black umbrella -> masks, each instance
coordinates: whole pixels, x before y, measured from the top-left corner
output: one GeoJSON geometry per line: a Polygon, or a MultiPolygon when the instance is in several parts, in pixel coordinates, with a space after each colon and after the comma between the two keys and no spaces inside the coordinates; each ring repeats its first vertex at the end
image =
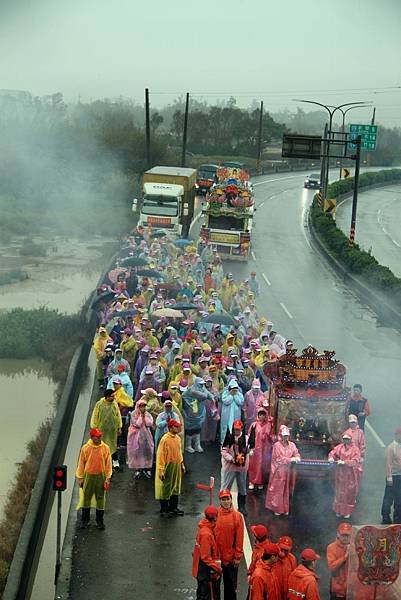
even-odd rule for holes
{"type": "Polygon", "coordinates": [[[139,312],[135,309],[129,309],[116,313],[118,316],[119,317],[124,317],[133,316],[137,314],[139,312]]]}
{"type": "Polygon", "coordinates": [[[227,313],[209,313],[201,317],[200,321],[206,323],[219,324],[229,326],[227,327],[233,326],[237,326],[238,324],[232,316],[227,313]]]}
{"type": "Polygon", "coordinates": [[[154,269],[139,269],[137,273],[138,276],[143,276],[155,278],[160,279],[164,279],[164,275],[160,272],[154,269]]]}
{"type": "Polygon", "coordinates": [[[158,230],[150,234],[150,238],[158,238],[163,237],[167,235],[167,232],[166,232],[162,230],[158,230]]]}
{"type": "Polygon", "coordinates": [[[183,302],[178,302],[174,304],[174,308],[175,308],[178,310],[190,310],[194,309],[197,310],[198,308],[195,304],[183,302]]]}
{"type": "Polygon", "coordinates": [[[92,303],[91,308],[96,308],[98,304],[102,302],[107,303],[113,300],[116,296],[115,292],[108,291],[106,292],[101,293],[103,294],[98,295],[92,303]]]}
{"type": "Polygon", "coordinates": [[[148,266],[148,262],[146,258],[140,257],[132,256],[134,257],[129,257],[124,259],[121,264],[121,266],[127,267],[128,266],[148,266]]]}

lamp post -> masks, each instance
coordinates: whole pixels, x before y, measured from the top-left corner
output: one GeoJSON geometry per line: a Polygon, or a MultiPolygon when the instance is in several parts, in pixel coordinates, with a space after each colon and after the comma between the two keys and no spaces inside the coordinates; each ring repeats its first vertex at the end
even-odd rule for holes
{"type": "Polygon", "coordinates": [[[345,103],[335,107],[329,105],[325,105],[319,102],[301,99],[293,99],[293,101],[304,103],[313,104],[321,107],[327,110],[329,114],[328,137],[327,141],[326,146],[327,151],[325,153],[327,157],[325,168],[321,170],[324,171],[323,176],[323,181],[321,181],[321,186],[324,200],[327,191],[328,179],[329,166],[330,144],[330,140],[332,133],[332,127],[333,117],[336,112],[337,111],[347,106],[355,106],[365,104],[361,102],[355,102],[345,103]]]}
{"type": "MultiPolygon", "coordinates": [[[[350,111],[351,110],[358,108],[362,108],[373,105],[369,102],[362,102],[357,105],[350,106],[350,107],[345,110],[344,110],[340,107],[336,107],[339,109],[342,114],[342,127],[341,129],[342,137],[344,140],[345,126],[345,119],[346,113],[350,111]]],[[[342,177],[342,163],[340,159],[340,165],[339,178],[341,181],[342,177]]],[[[344,148],[344,152],[345,154],[345,150],[344,148]]]]}

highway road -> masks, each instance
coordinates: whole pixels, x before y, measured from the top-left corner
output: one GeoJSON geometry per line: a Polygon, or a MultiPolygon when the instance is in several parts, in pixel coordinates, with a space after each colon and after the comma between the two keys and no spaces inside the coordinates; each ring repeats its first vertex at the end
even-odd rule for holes
{"type": "MultiPolygon", "coordinates": [[[[258,301],[259,311],[275,323],[275,329],[295,342],[295,346],[301,349],[310,343],[320,349],[335,349],[338,357],[347,367],[349,385],[360,381],[372,407],[372,414],[367,431],[368,446],[365,473],[357,509],[351,519],[353,524],[379,523],[381,502],[384,485],[384,445],[391,440],[394,427],[401,424],[399,393],[400,383],[401,336],[398,331],[382,327],[370,309],[359,301],[343,284],[312,247],[306,224],[306,213],[314,192],[303,189],[304,173],[263,176],[255,180],[257,214],[253,240],[253,254],[249,263],[229,263],[225,266],[239,279],[245,278],[253,268],[257,271],[262,293],[258,301]]],[[[134,597],[152,599],[160,597],[189,600],[195,598],[194,581],[191,577],[191,555],[196,525],[207,499],[205,493],[195,489],[196,482],[207,483],[210,475],[215,475],[219,485],[219,448],[212,446],[202,455],[185,455],[189,473],[185,479],[184,491],[181,504],[187,514],[182,518],[161,520],[158,515],[158,506],[153,497],[153,481],[132,481],[132,475],[125,471],[114,475],[106,509],[106,532],[99,532],[93,527],[86,531],[76,530],[72,563],[71,598],[78,600],[134,597]]],[[[337,521],[331,509],[333,493],[329,485],[322,482],[297,482],[290,518],[276,517],[264,509],[264,494],[249,493],[247,525],[257,522],[266,523],[274,540],[285,533],[293,537],[297,554],[304,546],[312,546],[324,557],[326,545],[334,539],[337,521]]],[[[328,598],[328,575],[324,559],[317,568],[321,577],[322,598],[328,598]]],[[[245,563],[241,566],[239,599],[246,598],[245,563]]]]}
{"type": "MultiPolygon", "coordinates": [[[[401,277],[401,185],[392,185],[360,193],[358,201],[356,232],[356,241],[365,251],[370,250],[380,263],[390,268],[396,276],[401,277]]],[[[346,199],[338,208],[336,217],[337,225],[348,235],[350,226],[352,199],[346,199]]]]}

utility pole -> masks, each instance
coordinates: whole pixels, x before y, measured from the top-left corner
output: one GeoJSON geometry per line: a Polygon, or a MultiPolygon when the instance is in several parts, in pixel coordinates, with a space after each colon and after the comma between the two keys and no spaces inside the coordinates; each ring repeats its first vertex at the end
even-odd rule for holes
{"type": "Polygon", "coordinates": [[[147,87],[145,90],[145,121],[146,143],[146,155],[147,169],[150,169],[152,165],[151,164],[150,141],[150,121],[149,98],[149,90],[147,87]]]}
{"type": "Polygon", "coordinates": [[[189,93],[186,93],[186,102],[184,120],[183,132],[183,136],[182,153],[181,166],[184,167],[186,166],[186,156],[187,134],[188,121],[189,105],[189,93]]]}
{"type": "Polygon", "coordinates": [[[323,156],[321,162],[320,184],[321,194],[322,192],[322,197],[323,203],[326,196],[327,187],[325,181],[326,167],[327,143],[328,125],[326,122],[323,137],[323,156]]]}
{"type": "Polygon", "coordinates": [[[259,176],[262,172],[261,166],[262,146],[263,124],[263,102],[262,100],[260,104],[259,123],[258,133],[257,146],[257,173],[259,176]]]}
{"type": "Polygon", "coordinates": [[[355,238],[356,219],[357,211],[358,188],[359,182],[360,162],[362,138],[359,134],[356,141],[356,157],[355,164],[354,185],[353,196],[352,211],[350,231],[349,242],[349,246],[353,246],[355,238]]]}
{"type": "Polygon", "coordinates": [[[374,106],[373,111],[371,122],[371,125],[374,125],[375,124],[375,120],[376,106],[375,108],[374,106]]]}

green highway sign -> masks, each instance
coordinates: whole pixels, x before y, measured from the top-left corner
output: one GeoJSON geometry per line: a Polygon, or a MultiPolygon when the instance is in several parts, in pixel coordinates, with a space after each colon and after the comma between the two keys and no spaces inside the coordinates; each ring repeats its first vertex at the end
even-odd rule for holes
{"type": "MultiPolygon", "coordinates": [[[[375,150],[376,146],[377,136],[377,125],[361,124],[352,124],[349,126],[350,140],[355,140],[360,134],[361,138],[361,148],[365,150],[375,150]]],[[[356,148],[356,144],[350,144],[350,148],[356,148]]]]}

